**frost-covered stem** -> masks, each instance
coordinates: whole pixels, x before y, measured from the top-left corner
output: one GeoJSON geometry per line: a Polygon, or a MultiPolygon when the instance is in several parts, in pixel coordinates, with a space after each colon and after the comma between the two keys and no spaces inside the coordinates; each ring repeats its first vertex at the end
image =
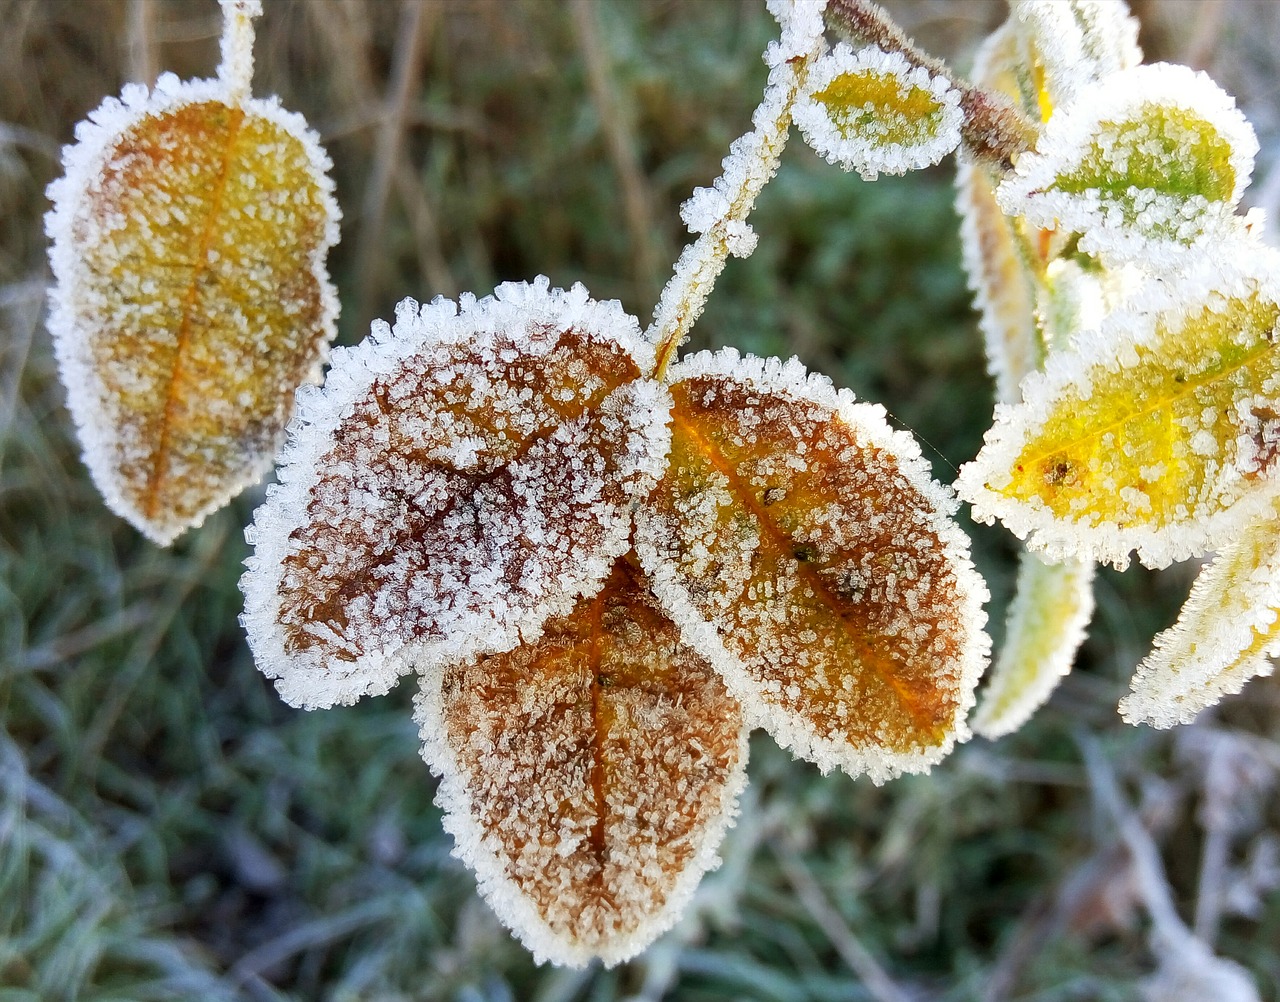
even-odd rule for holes
{"type": "Polygon", "coordinates": [[[866,0],[829,0],[827,9],[833,29],[890,52],[899,53],[911,63],[947,80],[960,94],[964,120],[961,136],[966,148],[973,156],[1006,170],[1011,168],[1013,159],[1020,153],[1032,147],[1037,133],[1036,127],[1005,98],[976,86],[960,78],[943,62],[917,47],[914,42],[881,7],[866,0]]]}
{"type": "Polygon", "coordinates": [[[699,316],[729,255],[748,231],[745,222],[762,188],[776,173],[792,120],[792,112],[816,52],[786,60],[771,68],[764,98],[753,116],[754,130],[735,142],[725,163],[726,171],[723,180],[732,174],[738,179],[734,190],[726,193],[729,208],[693,242],[685,247],[661,296],[646,337],[656,346],[654,378],[661,378],[699,316]],[[737,158],[738,162],[731,171],[730,162],[737,158]]]}
{"type": "Polygon", "coordinates": [[[221,60],[218,71],[218,78],[227,86],[232,101],[242,101],[250,96],[253,68],[253,52],[254,32],[252,20],[262,14],[261,0],[220,0],[224,18],[224,23],[220,46],[221,60]]]}

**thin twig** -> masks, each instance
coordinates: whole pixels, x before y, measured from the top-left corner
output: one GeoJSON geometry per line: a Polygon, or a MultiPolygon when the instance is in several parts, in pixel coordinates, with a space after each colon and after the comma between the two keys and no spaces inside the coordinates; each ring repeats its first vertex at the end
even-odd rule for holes
{"type": "Polygon", "coordinates": [[[142,83],[149,87],[153,86],[157,77],[159,64],[155,31],[156,9],[156,0],[129,0],[127,14],[128,72],[131,80],[142,83]]]}

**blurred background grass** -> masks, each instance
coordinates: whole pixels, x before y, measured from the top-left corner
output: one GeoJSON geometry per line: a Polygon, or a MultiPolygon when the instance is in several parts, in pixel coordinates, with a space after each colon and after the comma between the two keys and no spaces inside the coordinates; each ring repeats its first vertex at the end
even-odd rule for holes
{"type": "MultiPolygon", "coordinates": [[[[1100,575],[1099,612],[1076,670],[1045,710],[1011,739],[967,744],[932,774],[877,787],[795,762],[757,734],[743,815],[684,923],[636,961],[608,971],[537,968],[492,918],[444,836],[410,716],[408,687],[351,708],[305,714],[284,706],[254,668],[237,623],[243,527],[262,494],[259,487],[162,552],[106,511],[80,463],[43,323],[45,189],[75,122],[129,79],[213,73],[219,15],[213,0],[0,0],[0,719],[0,1000],[231,1000],[994,999],[1129,1000],[1152,967],[1140,890],[1079,744],[1098,741],[1136,814],[1161,846],[1170,889],[1185,918],[1217,931],[1217,947],[1252,970],[1265,999],[1280,1000],[1280,815],[1272,783],[1280,756],[1280,687],[1263,679],[1204,722],[1171,735],[1123,726],[1113,708],[1153,633],[1170,622],[1195,569],[1100,575]]],[[[329,260],[342,300],[341,341],[354,342],[405,294],[423,300],[545,273],[559,286],[578,281],[647,320],[683,237],[676,209],[696,184],[709,184],[730,141],[746,129],[765,77],[759,54],[775,27],[756,0],[610,2],[270,0],[259,27],[257,89],[306,114],[334,158],[344,238],[329,260]]],[[[693,344],[801,357],[920,436],[941,480],[974,453],[990,417],[991,393],[959,263],[949,167],[869,185],[827,166],[796,141],[753,217],[761,249],[727,268],[693,344]]],[[[1258,122],[1265,146],[1259,197],[1273,200],[1275,5],[1141,4],[1148,57],[1187,57],[1216,68],[1258,122]]],[[[1004,14],[1000,3],[928,1],[892,6],[921,43],[965,68],[975,41],[1004,14]]],[[[1000,529],[968,526],[993,593],[992,628],[998,644],[1017,551],[1000,529]]]]}

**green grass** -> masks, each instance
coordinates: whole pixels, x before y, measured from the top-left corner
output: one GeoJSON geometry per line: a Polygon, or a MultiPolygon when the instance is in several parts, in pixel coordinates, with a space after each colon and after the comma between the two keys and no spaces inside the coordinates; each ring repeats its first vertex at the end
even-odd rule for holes
{"type": "MultiPolygon", "coordinates": [[[[1177,738],[1123,726],[1113,708],[1151,635],[1170,621],[1189,583],[1189,572],[1102,574],[1099,612],[1076,673],[1032,724],[1002,743],[973,742],[934,771],[878,788],[796,762],[757,734],[742,817],[684,924],[636,961],[611,971],[538,969],[495,921],[450,851],[410,717],[408,687],[350,708],[304,714],[285,706],[255,669],[237,623],[243,528],[262,492],[256,488],[168,550],[158,550],[106,511],[81,464],[42,321],[44,186],[58,169],[48,150],[70,139],[73,124],[126,79],[130,4],[0,1],[0,122],[24,130],[0,148],[0,1001],[227,1000],[807,1000],[873,998],[846,959],[854,939],[915,999],[983,1000],[993,982],[1019,1000],[1131,999],[1151,966],[1141,907],[1108,919],[1095,898],[1124,880],[1115,827],[1096,805],[1076,735],[1094,734],[1164,847],[1170,883],[1185,917],[1195,908],[1205,784],[1195,758],[1176,755],[1177,738]],[[824,913],[800,889],[807,878],[826,900],[824,913]]],[[[654,228],[640,239],[627,228],[618,172],[608,153],[567,8],[533,1],[447,3],[434,26],[402,145],[402,166],[432,213],[427,227],[394,186],[372,266],[358,254],[377,131],[365,87],[380,95],[393,62],[398,8],[387,2],[311,5],[273,1],[260,27],[258,91],[277,92],[325,134],[347,219],[331,265],[343,299],[342,340],[352,343],[403,294],[425,299],[543,273],[647,316],[683,237],[676,208],[694,185],[709,183],[760,94],[771,22],[755,3],[602,3],[595,9],[647,186],[654,228]],[[646,273],[638,238],[664,267],[646,273]]],[[[990,416],[991,390],[959,265],[948,168],[867,185],[820,162],[797,141],[752,218],[762,243],[752,259],[731,262],[695,334],[694,348],[731,342],[754,353],[798,355],[920,435],[941,479],[974,454],[990,416]]],[[[211,2],[179,2],[152,10],[157,63],[186,75],[212,72],[216,10],[211,2]]],[[[1266,999],[1280,998],[1280,902],[1273,892],[1255,917],[1225,920],[1219,946],[1253,970],[1266,999]]],[[[1265,680],[1220,712],[1215,728],[1275,745],[1280,689],[1265,680]]],[[[976,561],[991,583],[997,643],[1017,550],[1001,529],[973,526],[976,561]]],[[[1230,846],[1232,862],[1280,831],[1276,796],[1260,789],[1230,846]]]]}

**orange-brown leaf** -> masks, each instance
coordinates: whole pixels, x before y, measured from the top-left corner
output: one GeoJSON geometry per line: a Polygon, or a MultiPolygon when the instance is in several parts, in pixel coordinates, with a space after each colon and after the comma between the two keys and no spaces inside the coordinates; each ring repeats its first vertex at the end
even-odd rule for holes
{"type": "Polygon", "coordinates": [[[687,640],[713,661],[753,721],[818,765],[868,773],[877,781],[930,765],[966,734],[963,721],[987,653],[983,586],[968,560],[967,541],[949,518],[955,503],[930,479],[913,439],[888,428],[881,408],[858,404],[793,363],[744,359],[728,351],[694,357],[673,370],[672,450],[669,471],[637,518],[638,549],[658,593],[687,640]]]}
{"type": "Polygon", "coordinates": [[[326,157],[300,118],[267,101],[232,102],[218,81],[179,82],[166,76],[150,96],[141,88],[127,88],[123,103],[111,99],[77,132],[79,143],[65,152],[67,175],[49,189],[55,205],[47,224],[54,243],[51,255],[57,280],[51,321],[69,401],[92,475],[110,505],[158,543],[167,543],[263,474],[280,443],[298,385],[316,379],[334,328],[337,305],[322,261],[338,232],[326,157]]]}
{"type": "Polygon", "coordinates": [[[260,667],[295,706],[327,706],[387,691],[401,674],[534,640],[547,616],[566,612],[578,595],[596,588],[629,545],[632,503],[651,489],[666,456],[668,396],[659,384],[639,377],[653,357],[636,324],[616,303],[595,303],[580,286],[566,294],[541,279],[535,286],[508,285],[481,302],[402,304],[394,330],[375,324],[375,336],[355,350],[337,350],[324,390],[301,397],[295,432],[281,461],[280,486],[270,491],[250,533],[257,549],[244,578],[246,631],[260,667]]]}
{"type": "Polygon", "coordinates": [[[460,857],[475,869],[481,888],[496,913],[540,959],[578,966],[598,956],[611,965],[637,953],[674,922],[705,870],[716,862],[716,850],[745,779],[746,735],[739,706],[707,662],[679,640],[679,630],[661,611],[632,555],[619,560],[598,596],[583,599],[570,614],[549,621],[540,639],[509,652],[454,665],[439,675],[424,677],[418,707],[426,760],[442,778],[439,798],[460,857]]]}

